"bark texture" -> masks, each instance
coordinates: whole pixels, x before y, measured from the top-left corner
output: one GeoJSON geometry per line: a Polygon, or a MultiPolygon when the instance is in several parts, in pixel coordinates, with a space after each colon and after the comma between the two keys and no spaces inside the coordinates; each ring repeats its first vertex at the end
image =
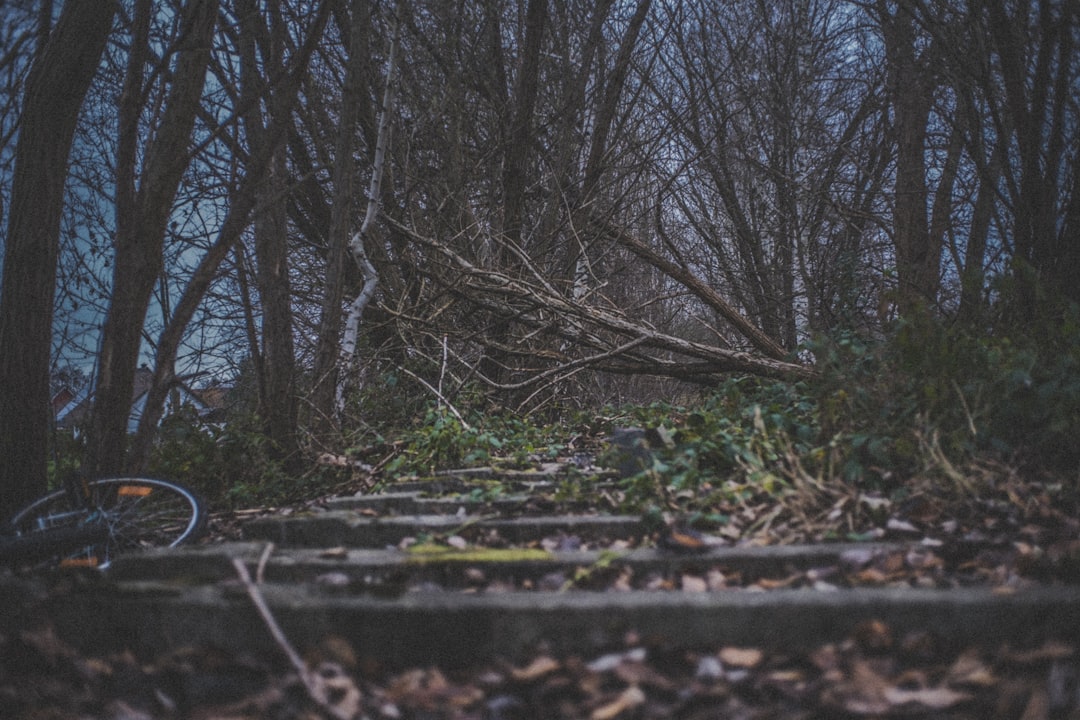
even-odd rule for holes
{"type": "Polygon", "coordinates": [[[27,82],[8,217],[0,307],[0,424],[0,514],[4,516],[45,490],[49,409],[49,377],[53,300],[66,171],[79,111],[97,68],[111,30],[118,3],[111,1],[90,3],[66,2],[60,19],[35,62],[27,82]]]}

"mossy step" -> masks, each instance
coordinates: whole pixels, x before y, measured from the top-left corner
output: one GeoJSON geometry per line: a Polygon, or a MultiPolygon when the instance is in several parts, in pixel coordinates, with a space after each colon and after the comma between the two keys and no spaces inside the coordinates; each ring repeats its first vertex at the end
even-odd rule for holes
{"type": "Polygon", "coordinates": [[[340,546],[379,548],[400,543],[404,538],[428,535],[472,535],[497,533],[502,540],[512,543],[535,541],[560,534],[575,535],[585,538],[612,540],[640,537],[647,531],[639,517],[615,515],[576,515],[505,518],[482,516],[416,515],[374,518],[348,511],[328,511],[309,515],[257,518],[244,525],[244,538],[268,540],[284,546],[315,547],[323,548],[340,546]]]}
{"type": "MultiPolygon", "coordinates": [[[[346,549],[274,548],[267,558],[263,576],[270,582],[310,582],[329,575],[376,585],[380,580],[429,579],[450,588],[467,584],[466,569],[478,567],[491,578],[538,578],[555,572],[571,573],[580,568],[631,568],[636,574],[698,572],[705,568],[721,567],[749,581],[760,577],[777,578],[796,572],[845,563],[847,557],[868,558],[906,550],[903,544],[869,543],[827,545],[744,547],[717,547],[697,555],[680,555],[653,548],[612,551],[547,551],[536,549],[441,548],[447,552],[431,553],[393,549],[346,549]]],[[[242,559],[254,572],[267,543],[239,542],[152,551],[118,557],[108,573],[113,580],[174,580],[180,583],[222,581],[236,576],[232,558],[242,559]]]]}
{"type": "Polygon", "coordinates": [[[487,468],[449,471],[431,476],[406,478],[390,481],[381,486],[381,491],[387,493],[418,492],[428,495],[467,494],[478,489],[489,489],[512,493],[524,493],[531,494],[555,491],[565,485],[579,485],[591,491],[618,487],[619,483],[612,474],[599,474],[589,475],[546,472],[542,470],[498,471],[487,468]]]}
{"type": "Polygon", "coordinates": [[[399,480],[388,483],[382,488],[385,493],[419,493],[429,496],[446,495],[450,494],[463,495],[483,488],[500,489],[506,492],[531,494],[535,493],[554,492],[558,487],[557,483],[545,478],[512,480],[498,480],[488,477],[466,477],[448,476],[406,480],[399,480]]]}
{"type": "Polygon", "coordinates": [[[469,514],[475,514],[478,509],[489,512],[511,513],[520,511],[569,513],[587,511],[596,505],[585,501],[557,501],[525,494],[498,495],[489,498],[469,495],[453,495],[437,497],[428,497],[419,492],[393,492],[343,497],[329,498],[322,503],[329,510],[354,510],[385,515],[406,515],[447,514],[455,513],[463,510],[469,514]]]}

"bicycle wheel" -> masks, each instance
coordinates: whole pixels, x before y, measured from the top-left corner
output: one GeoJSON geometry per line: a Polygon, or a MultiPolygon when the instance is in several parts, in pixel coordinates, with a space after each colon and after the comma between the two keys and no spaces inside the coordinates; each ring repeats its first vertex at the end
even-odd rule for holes
{"type": "Polygon", "coordinates": [[[103,544],[91,546],[70,554],[69,558],[77,565],[80,558],[85,558],[85,564],[107,567],[118,553],[149,547],[171,547],[197,538],[205,528],[206,513],[202,502],[195,493],[181,485],[168,481],[149,478],[98,478],[87,482],[88,496],[86,507],[73,510],[71,501],[66,490],[59,490],[41,498],[17,513],[9,522],[18,533],[30,533],[72,523],[72,518],[83,522],[89,519],[104,521],[108,528],[108,540],[103,544]]]}

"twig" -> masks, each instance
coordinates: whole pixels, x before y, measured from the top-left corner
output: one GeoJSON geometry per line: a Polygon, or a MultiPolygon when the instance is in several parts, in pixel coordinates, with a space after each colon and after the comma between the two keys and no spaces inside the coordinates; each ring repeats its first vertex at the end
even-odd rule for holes
{"type": "Polygon", "coordinates": [[[464,418],[449,400],[433,386],[428,382],[413,372],[402,366],[397,368],[414,379],[435,395],[440,403],[445,403],[449,409],[461,424],[462,428],[469,431],[471,428],[464,418]]]}
{"type": "Polygon", "coordinates": [[[238,558],[233,558],[232,561],[239,578],[274,639],[285,653],[290,662],[307,684],[306,678],[309,672],[305,662],[293,647],[273,616],[258,586],[254,583],[244,562],[238,558]]]}
{"type": "Polygon", "coordinates": [[[256,584],[261,585],[264,581],[265,568],[275,548],[274,543],[267,543],[267,544],[262,553],[259,560],[256,571],[256,584]]]}
{"type": "MultiPolygon", "coordinates": [[[[333,717],[342,720],[351,720],[354,714],[337,706],[328,699],[323,684],[315,673],[311,672],[302,658],[292,645],[275,619],[258,586],[252,579],[244,562],[238,558],[233,558],[232,562],[237,574],[247,593],[274,639],[285,654],[300,678],[311,699],[333,717]]],[[[259,575],[273,548],[271,543],[264,551],[260,560],[259,575]]]]}
{"type": "Polygon", "coordinates": [[[963,392],[957,382],[953,379],[952,385],[956,392],[963,408],[969,431],[973,439],[978,438],[978,430],[975,424],[974,419],[963,392]]]}
{"type": "Polygon", "coordinates": [[[437,389],[441,396],[443,392],[443,384],[447,368],[448,352],[448,336],[444,333],[442,340],[442,360],[440,370],[439,380],[437,389]]]}

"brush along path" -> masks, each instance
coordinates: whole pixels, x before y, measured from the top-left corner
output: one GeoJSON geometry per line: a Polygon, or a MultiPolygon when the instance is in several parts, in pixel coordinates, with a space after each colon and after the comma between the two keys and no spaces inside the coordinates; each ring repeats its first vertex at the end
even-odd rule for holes
{"type": "Polygon", "coordinates": [[[921,632],[953,645],[975,642],[1032,644],[1047,639],[1080,641],[1080,585],[1031,580],[1008,548],[984,543],[929,544],[919,541],[782,546],[709,545],[692,555],[656,547],[655,534],[637,517],[596,512],[579,501],[560,501],[561,468],[541,472],[468,473],[397,485],[386,493],[330,500],[314,511],[254,519],[245,524],[245,540],[122,557],[108,573],[50,597],[48,611],[62,637],[82,648],[131,648],[147,654],[188,643],[209,643],[236,651],[273,650],[274,642],[236,575],[233,559],[241,559],[260,580],[260,592],[288,638],[299,648],[313,647],[330,634],[346,638],[359,653],[385,667],[424,665],[464,666],[498,657],[525,658],[540,648],[559,654],[600,652],[634,636],[667,648],[712,648],[735,645],[787,650],[841,639],[867,624],[884,623],[897,638],[921,632]]]}

